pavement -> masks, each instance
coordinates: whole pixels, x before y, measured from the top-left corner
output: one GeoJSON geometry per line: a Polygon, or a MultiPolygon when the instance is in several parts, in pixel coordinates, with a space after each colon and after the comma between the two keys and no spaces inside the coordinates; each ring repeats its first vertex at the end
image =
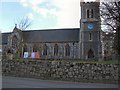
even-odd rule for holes
{"type": "Polygon", "coordinates": [[[43,80],[30,78],[25,78],[15,77],[3,76],[2,79],[2,88],[118,88],[118,85],[112,84],[108,84],[94,83],[88,83],[76,82],[62,81],[47,80],[43,80]]]}

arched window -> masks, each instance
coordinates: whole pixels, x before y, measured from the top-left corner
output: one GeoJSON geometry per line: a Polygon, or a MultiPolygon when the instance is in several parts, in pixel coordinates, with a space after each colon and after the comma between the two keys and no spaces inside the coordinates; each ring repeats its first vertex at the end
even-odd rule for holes
{"type": "Polygon", "coordinates": [[[91,9],[91,18],[93,18],[93,9],[91,9]]]}
{"type": "Polygon", "coordinates": [[[44,44],[43,49],[43,55],[47,55],[47,48],[48,48],[46,44],[44,44]]]}
{"type": "Polygon", "coordinates": [[[18,41],[17,36],[15,34],[12,39],[12,47],[15,48],[17,47],[18,41]]]}
{"type": "Polygon", "coordinates": [[[93,12],[94,13],[93,10],[94,9],[87,9],[87,18],[93,18],[93,14],[94,16],[93,12]]]}
{"type": "Polygon", "coordinates": [[[23,52],[27,52],[27,45],[24,45],[23,52]]]}
{"type": "Polygon", "coordinates": [[[38,51],[38,47],[39,46],[35,45],[33,47],[33,52],[37,52],[38,51]]]}
{"type": "Polygon", "coordinates": [[[58,46],[59,45],[55,44],[54,49],[54,55],[57,56],[58,54],[58,46]]]}
{"type": "Polygon", "coordinates": [[[92,35],[93,34],[89,33],[89,38],[90,42],[92,39],[92,35]]]}
{"type": "Polygon", "coordinates": [[[65,47],[65,54],[66,56],[70,56],[70,46],[67,44],[65,47]]]}
{"type": "Polygon", "coordinates": [[[87,11],[87,18],[89,18],[89,8],[87,11]]]}

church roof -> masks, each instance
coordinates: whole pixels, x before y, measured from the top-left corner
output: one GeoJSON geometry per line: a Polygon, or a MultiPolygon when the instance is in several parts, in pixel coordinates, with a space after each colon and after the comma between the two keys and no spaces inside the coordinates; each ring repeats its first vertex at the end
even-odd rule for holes
{"type": "Polygon", "coordinates": [[[55,29],[41,30],[31,30],[23,31],[23,38],[25,43],[31,43],[36,42],[34,43],[45,42],[49,42],[47,43],[52,42],[59,42],[57,43],[62,42],[78,42],[79,40],[79,30],[81,29],[77,28],[72,28],[74,29],[71,28],[69,29],[55,29]]]}
{"type": "MultiPolygon", "coordinates": [[[[55,29],[41,30],[30,30],[22,31],[23,35],[23,39],[24,43],[43,43],[41,42],[46,43],[50,43],[59,42],[57,43],[62,42],[79,42],[79,30],[81,29],[77,28],[71,28],[69,29],[55,29]]],[[[8,37],[11,33],[9,32],[7,33],[2,33],[2,45],[4,45],[8,43],[8,37]]]]}

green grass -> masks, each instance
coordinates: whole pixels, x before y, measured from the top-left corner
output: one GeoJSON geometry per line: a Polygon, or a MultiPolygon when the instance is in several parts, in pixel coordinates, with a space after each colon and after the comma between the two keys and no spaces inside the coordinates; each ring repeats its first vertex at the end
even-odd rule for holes
{"type": "Polygon", "coordinates": [[[120,60],[110,60],[108,61],[101,61],[97,63],[104,64],[120,64],[120,60]]]}
{"type": "Polygon", "coordinates": [[[55,61],[64,62],[77,63],[85,63],[98,64],[120,64],[120,60],[105,60],[107,61],[103,60],[102,61],[90,60],[81,60],[75,59],[67,60],[63,59],[65,60],[61,59],[62,60],[58,59],[59,60],[55,59],[47,59],[49,60],[41,59],[14,59],[20,62],[24,62],[26,61],[30,62],[28,61],[33,62],[39,62],[46,61],[50,62],[55,61]]]}

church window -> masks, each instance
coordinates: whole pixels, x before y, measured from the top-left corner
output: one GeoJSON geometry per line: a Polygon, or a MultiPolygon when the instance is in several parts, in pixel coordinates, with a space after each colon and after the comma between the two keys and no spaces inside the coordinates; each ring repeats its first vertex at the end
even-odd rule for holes
{"type": "Polygon", "coordinates": [[[47,55],[47,45],[45,44],[43,48],[43,55],[47,55]]]}
{"type": "Polygon", "coordinates": [[[93,9],[90,9],[89,16],[89,18],[93,18],[93,9]]]}
{"type": "Polygon", "coordinates": [[[89,18],[89,8],[87,11],[87,18],[89,18]]]}
{"type": "Polygon", "coordinates": [[[38,50],[38,49],[37,45],[34,45],[33,48],[33,52],[37,52],[38,50]]]}
{"type": "Polygon", "coordinates": [[[90,32],[89,34],[89,40],[91,41],[92,40],[92,36],[90,32]]]}
{"type": "Polygon", "coordinates": [[[27,45],[24,45],[23,52],[27,52],[27,45]]]}
{"type": "Polygon", "coordinates": [[[55,44],[54,49],[54,55],[57,56],[58,54],[58,46],[59,45],[55,44]]]}
{"type": "Polygon", "coordinates": [[[93,18],[93,9],[91,9],[91,18],[93,18]]]}
{"type": "Polygon", "coordinates": [[[65,54],[66,56],[70,56],[70,46],[67,44],[65,47],[65,54]]]}
{"type": "Polygon", "coordinates": [[[87,9],[87,18],[93,18],[93,9],[87,9]]]}
{"type": "Polygon", "coordinates": [[[14,35],[12,39],[12,47],[15,48],[17,47],[18,40],[16,36],[14,35]]]}

